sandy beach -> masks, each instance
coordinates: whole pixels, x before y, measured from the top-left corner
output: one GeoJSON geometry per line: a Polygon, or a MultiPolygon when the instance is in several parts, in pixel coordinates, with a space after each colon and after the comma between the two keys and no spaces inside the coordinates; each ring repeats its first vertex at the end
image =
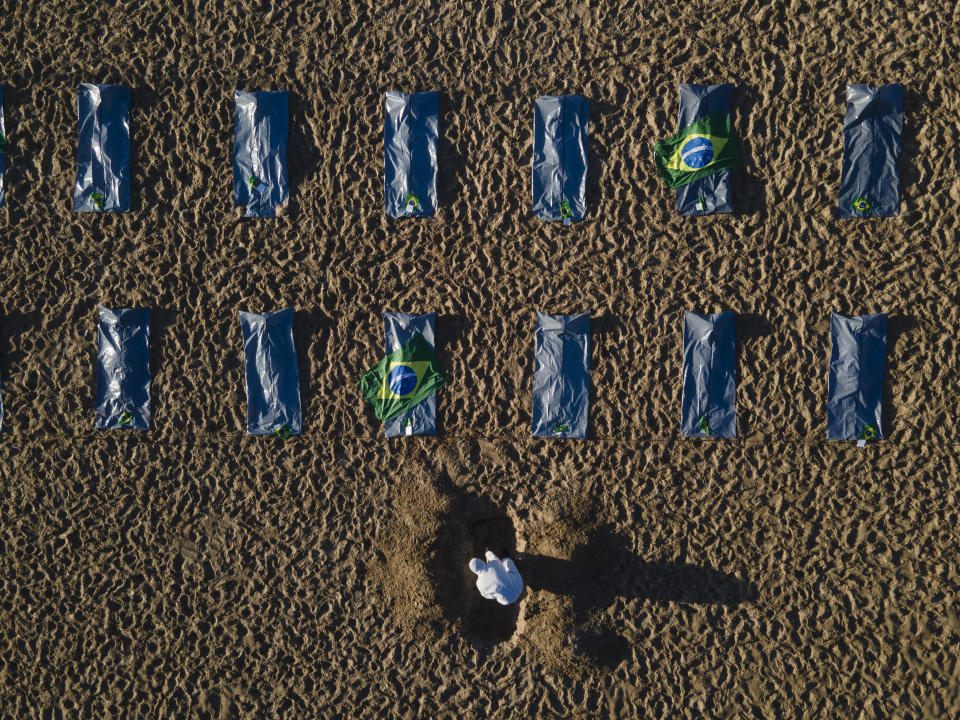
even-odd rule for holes
{"type": "Polygon", "coordinates": [[[957,405],[960,398],[960,87],[960,11],[948,3],[759,2],[398,2],[121,2],[116,5],[25,0],[0,15],[0,81],[9,147],[6,204],[0,211],[0,372],[4,415],[0,456],[0,718],[947,718],[960,716],[957,405]],[[653,144],[675,132],[680,82],[736,82],[732,118],[745,152],[733,175],[734,215],[682,218],[653,166],[653,144]],[[904,83],[900,216],[886,219],[836,219],[846,83],[904,83]],[[356,383],[383,355],[382,311],[437,312],[437,352],[448,379],[438,396],[437,437],[387,439],[356,383]],[[830,314],[890,313],[884,407],[886,440],[864,447],[826,441],[830,314]],[[585,441],[530,438],[536,311],[592,314],[590,431],[585,441]],[[533,102],[541,94],[579,93],[590,101],[586,220],[569,227],[538,221],[530,212],[533,102]],[[234,89],[290,90],[289,205],[278,219],[247,219],[231,203],[234,89]],[[736,311],[738,439],[712,442],[684,439],[680,431],[683,311],[736,311]],[[81,81],[131,86],[132,209],[126,214],[74,213],[78,92],[81,81]],[[244,435],[246,403],[238,313],[293,306],[304,434],[285,440],[244,435]],[[383,92],[440,92],[439,208],[434,219],[388,219],[383,208],[383,92]],[[149,432],[94,431],[97,303],[113,308],[150,307],[153,427],[149,432]],[[519,603],[503,608],[478,597],[466,562],[487,548],[513,556],[528,585],[519,603]]]}

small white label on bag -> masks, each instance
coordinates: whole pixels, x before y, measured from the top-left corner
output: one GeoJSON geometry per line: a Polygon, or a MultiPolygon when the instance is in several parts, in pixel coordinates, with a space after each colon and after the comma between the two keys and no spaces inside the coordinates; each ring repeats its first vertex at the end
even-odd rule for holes
{"type": "Polygon", "coordinates": [[[407,424],[405,430],[405,435],[408,436],[412,436],[413,432],[413,428],[412,424],[407,424]]]}
{"type": "Polygon", "coordinates": [[[563,219],[563,226],[569,226],[571,223],[571,219],[568,217],[563,219]]]}
{"type": "Polygon", "coordinates": [[[857,443],[857,447],[862,448],[866,446],[866,440],[864,439],[860,439],[857,443]]]}
{"type": "Polygon", "coordinates": [[[266,190],[268,186],[264,183],[261,181],[257,187],[255,188],[256,192],[261,193],[262,193],[266,190]]]}

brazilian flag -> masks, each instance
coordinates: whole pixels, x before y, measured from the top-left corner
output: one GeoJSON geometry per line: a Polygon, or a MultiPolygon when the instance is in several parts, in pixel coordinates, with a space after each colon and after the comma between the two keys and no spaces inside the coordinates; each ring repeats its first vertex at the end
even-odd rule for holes
{"type": "Polygon", "coordinates": [[[362,375],[359,382],[362,394],[371,404],[377,417],[382,421],[391,420],[426,399],[445,383],[444,373],[436,358],[434,350],[422,335],[418,334],[362,375]]]}
{"type": "Polygon", "coordinates": [[[729,112],[721,112],[702,117],[672,136],[655,145],[655,162],[660,175],[671,188],[676,188],[710,175],[720,170],[736,166],[740,161],[740,144],[732,129],[729,112]]]}

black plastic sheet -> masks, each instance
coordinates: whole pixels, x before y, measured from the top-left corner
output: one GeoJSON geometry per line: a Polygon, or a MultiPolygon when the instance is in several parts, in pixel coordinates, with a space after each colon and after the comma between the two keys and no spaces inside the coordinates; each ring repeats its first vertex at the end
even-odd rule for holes
{"type": "Polygon", "coordinates": [[[96,84],[84,84],[78,86],[78,126],[77,173],[74,188],[74,210],[78,212],[127,212],[130,208],[131,171],[129,122],[131,90],[126,85],[96,84]]]}
{"type": "Polygon", "coordinates": [[[0,85],[0,208],[3,207],[5,200],[5,178],[4,178],[7,162],[7,139],[4,121],[3,104],[3,89],[0,85]]]}
{"type": "Polygon", "coordinates": [[[847,105],[843,128],[844,149],[839,199],[839,216],[844,218],[896,216],[898,212],[900,188],[898,163],[901,149],[901,136],[903,119],[902,85],[889,84],[879,87],[864,85],[847,85],[847,105]]]}
{"type": "MultiPolygon", "coordinates": [[[[431,347],[435,347],[435,337],[434,333],[436,313],[419,315],[391,312],[383,312],[386,355],[394,352],[417,335],[422,335],[431,347]]],[[[436,435],[436,392],[403,414],[384,423],[386,437],[394,437],[408,435],[436,435]]]]}
{"type": "Polygon", "coordinates": [[[590,314],[550,315],[538,312],[535,338],[532,436],[540,437],[586,438],[588,426],[589,393],[590,314]]]}
{"type": "Polygon", "coordinates": [[[582,221],[586,211],[587,138],[589,118],[589,102],[579,95],[542,96],[535,101],[532,172],[533,213],[542,220],[570,222],[582,221]]]}
{"type": "Polygon", "coordinates": [[[410,94],[391,92],[385,93],[384,146],[384,163],[385,213],[392,217],[432,217],[437,207],[437,155],[439,116],[439,94],[436,90],[410,94]]]}
{"type": "MultiPolygon", "coordinates": [[[[731,170],[727,168],[678,188],[676,192],[676,209],[682,215],[689,216],[728,213],[733,213],[730,183],[731,170]]],[[[735,87],[732,83],[714,85],[688,84],[679,84],[679,105],[678,128],[682,129],[700,118],[719,112],[730,113],[732,98],[735,87]]]]}
{"type": "Polygon", "coordinates": [[[686,437],[732,438],[736,436],[735,313],[729,311],[708,315],[686,312],[684,321],[683,348],[682,431],[686,437]]]}
{"type": "Polygon", "coordinates": [[[234,207],[245,207],[245,217],[276,217],[278,209],[289,201],[287,165],[288,127],[288,91],[256,91],[248,92],[236,90],[235,95],[235,128],[233,189],[234,207]]]}
{"type": "Polygon", "coordinates": [[[146,308],[112,310],[99,305],[98,335],[98,359],[95,423],[95,429],[149,429],[151,417],[150,398],[149,340],[150,334],[150,310],[146,308]]]}
{"type": "Polygon", "coordinates": [[[284,437],[301,432],[301,413],[299,379],[293,335],[293,307],[274,312],[258,313],[239,312],[242,331],[247,403],[247,433],[257,435],[272,434],[284,437]]]}
{"type": "Polygon", "coordinates": [[[848,317],[835,313],[831,317],[831,353],[828,382],[828,424],[827,439],[832,440],[854,440],[867,442],[883,438],[882,419],[882,398],[886,356],[887,313],[848,317]]]}

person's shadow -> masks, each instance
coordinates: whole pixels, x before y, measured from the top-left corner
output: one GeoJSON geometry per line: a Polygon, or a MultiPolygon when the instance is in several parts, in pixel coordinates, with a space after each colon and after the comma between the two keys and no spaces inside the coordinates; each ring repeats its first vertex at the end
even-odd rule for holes
{"type": "Polygon", "coordinates": [[[517,564],[530,588],[570,596],[578,613],[609,607],[617,597],[646,599],[651,601],[727,605],[735,605],[756,598],[756,588],[749,582],[712,568],[666,560],[645,560],[632,553],[621,536],[604,533],[578,548],[569,560],[540,555],[522,554],[517,564]]]}
{"type": "Polygon", "coordinates": [[[572,601],[576,626],[573,641],[578,651],[609,667],[616,665],[630,653],[629,642],[608,628],[588,628],[591,613],[612,606],[617,598],[642,599],[654,602],[671,602],[731,606],[757,598],[757,588],[750,582],[712,568],[668,560],[649,560],[639,557],[629,549],[625,537],[604,530],[574,550],[570,560],[534,554],[521,554],[516,561],[519,570],[530,589],[569,597],[572,601]]]}

